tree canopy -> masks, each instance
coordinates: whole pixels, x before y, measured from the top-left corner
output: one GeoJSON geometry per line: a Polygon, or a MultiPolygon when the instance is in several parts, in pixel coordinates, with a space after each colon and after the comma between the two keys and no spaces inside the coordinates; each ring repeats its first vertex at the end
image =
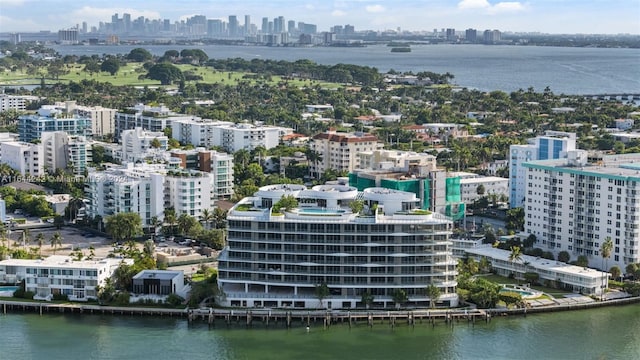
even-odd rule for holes
{"type": "Polygon", "coordinates": [[[147,78],[160,81],[162,85],[169,85],[177,81],[184,80],[184,76],[181,70],[177,67],[167,62],[156,64],[150,67],[148,71],[147,78]]]}
{"type": "Polygon", "coordinates": [[[119,214],[112,215],[105,218],[106,231],[115,241],[122,242],[129,241],[143,233],[141,216],[137,213],[117,213],[119,214]]]}

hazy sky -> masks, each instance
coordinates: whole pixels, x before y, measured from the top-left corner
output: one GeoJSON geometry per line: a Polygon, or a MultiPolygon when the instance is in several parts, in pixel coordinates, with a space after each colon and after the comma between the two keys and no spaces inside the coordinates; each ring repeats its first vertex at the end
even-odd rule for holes
{"type": "Polygon", "coordinates": [[[133,19],[143,16],[153,19],[168,19],[172,21],[198,14],[211,18],[227,19],[228,15],[237,15],[242,25],[246,14],[251,16],[251,22],[260,26],[262,17],[284,16],[286,20],[294,20],[318,25],[318,31],[326,31],[333,25],[352,24],[358,30],[380,30],[400,28],[404,30],[428,30],[453,27],[460,31],[468,28],[534,32],[557,33],[587,33],[610,34],[623,33],[640,34],[640,0],[546,0],[512,1],[486,0],[277,0],[87,0],[80,1],[65,0],[0,0],[0,32],[56,30],[87,22],[89,26],[97,26],[100,21],[110,22],[112,13],[130,13],[133,19]]]}

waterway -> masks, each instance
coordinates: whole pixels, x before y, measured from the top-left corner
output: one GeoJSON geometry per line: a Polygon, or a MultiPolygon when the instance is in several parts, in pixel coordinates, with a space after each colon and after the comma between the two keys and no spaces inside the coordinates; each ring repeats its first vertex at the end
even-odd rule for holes
{"type": "Polygon", "coordinates": [[[0,317],[0,359],[11,360],[34,359],[236,359],[385,359],[585,359],[640,359],[640,342],[636,340],[640,329],[640,305],[629,305],[588,310],[494,318],[490,323],[478,322],[474,325],[461,320],[452,327],[440,323],[433,327],[425,322],[414,327],[402,325],[391,328],[388,323],[376,323],[372,329],[363,324],[350,328],[346,325],[334,325],[325,331],[321,323],[311,326],[309,333],[300,323],[289,329],[282,328],[282,324],[266,326],[256,321],[250,330],[239,324],[228,328],[220,322],[210,329],[203,323],[189,324],[186,319],[103,315],[89,315],[9,313],[0,317]]]}
{"type": "MultiPolygon", "coordinates": [[[[334,47],[280,47],[213,45],[199,46],[171,45],[143,46],[155,55],[163,55],[166,50],[181,50],[187,48],[200,48],[211,58],[221,59],[230,58],[287,60],[309,59],[320,64],[345,63],[375,67],[383,73],[391,69],[400,71],[452,73],[456,84],[485,91],[500,90],[510,92],[531,87],[540,92],[548,86],[554,93],[575,94],[601,94],[640,93],[640,49],[610,48],[584,48],[562,47],[461,45],[442,44],[438,45],[413,45],[411,53],[391,53],[390,48],[384,45],[372,45],[365,47],[346,48],[334,47]]],[[[51,46],[62,55],[82,55],[127,54],[136,46],[58,46],[51,46]]]]}

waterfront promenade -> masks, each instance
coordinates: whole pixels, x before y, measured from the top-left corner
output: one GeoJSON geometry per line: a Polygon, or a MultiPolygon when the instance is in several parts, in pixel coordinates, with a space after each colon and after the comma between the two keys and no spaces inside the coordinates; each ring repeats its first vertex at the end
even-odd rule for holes
{"type": "Polygon", "coordinates": [[[221,309],[217,308],[179,309],[152,307],[123,307],[77,304],[61,304],[0,300],[0,308],[3,314],[10,312],[21,312],[38,313],[42,316],[51,313],[88,314],[126,316],[147,316],[184,318],[190,322],[207,323],[211,326],[242,326],[251,327],[258,326],[273,327],[322,326],[326,328],[334,324],[363,325],[371,326],[385,324],[394,327],[401,324],[413,326],[417,324],[430,324],[434,326],[439,323],[451,324],[467,321],[468,323],[489,322],[493,316],[524,316],[535,313],[579,310],[640,303],[640,296],[601,301],[565,303],[534,307],[481,309],[404,309],[388,311],[384,310],[297,310],[275,309],[221,309]]]}

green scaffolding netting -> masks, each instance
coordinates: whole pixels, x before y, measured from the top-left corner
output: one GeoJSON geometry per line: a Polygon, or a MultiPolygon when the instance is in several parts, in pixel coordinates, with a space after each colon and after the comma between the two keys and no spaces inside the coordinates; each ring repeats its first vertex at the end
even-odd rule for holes
{"type": "Polygon", "coordinates": [[[459,220],[463,218],[465,214],[465,205],[464,203],[461,203],[457,204],[450,204],[446,205],[445,211],[445,215],[451,217],[454,221],[459,220]]]}
{"type": "Polygon", "coordinates": [[[446,178],[446,203],[457,203],[461,202],[461,196],[460,177],[446,178]]]}

